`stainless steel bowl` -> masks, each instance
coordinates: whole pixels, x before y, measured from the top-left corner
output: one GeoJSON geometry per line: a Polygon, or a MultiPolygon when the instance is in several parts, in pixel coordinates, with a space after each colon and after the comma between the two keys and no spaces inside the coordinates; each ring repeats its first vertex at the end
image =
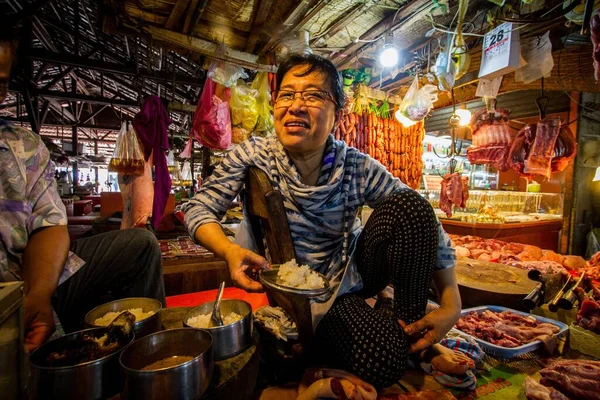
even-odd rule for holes
{"type": "Polygon", "coordinates": [[[108,398],[120,392],[123,386],[123,381],[119,369],[119,356],[129,343],[133,342],[135,336],[132,332],[127,343],[117,351],[100,359],[65,367],[48,367],[46,359],[53,352],[63,350],[71,343],[76,342],[85,332],[99,338],[106,332],[107,328],[94,328],[73,333],[59,338],[43,345],[33,352],[30,357],[32,379],[31,382],[33,399],[62,399],[92,400],[108,398]]]}
{"type": "Polygon", "coordinates": [[[162,321],[161,317],[162,305],[158,300],[150,298],[134,298],[126,298],[110,302],[99,306],[88,312],[85,318],[86,327],[100,327],[95,324],[96,319],[101,318],[109,312],[117,312],[135,308],[140,308],[145,312],[153,311],[155,313],[147,318],[135,322],[134,327],[134,331],[137,338],[139,338],[162,330],[162,321]]]}
{"type": "Polygon", "coordinates": [[[125,386],[122,395],[122,399],[141,400],[151,400],[174,399],[187,400],[198,399],[208,388],[212,375],[214,365],[213,358],[213,337],[206,331],[187,328],[180,328],[160,332],[143,337],[132,344],[121,354],[120,363],[125,376],[125,386]],[[146,371],[141,369],[153,363],[174,356],[193,356],[193,360],[171,367],[146,371]]]}
{"type": "MultiPolygon", "coordinates": [[[[230,299],[226,300],[222,300],[220,306],[223,317],[232,311],[242,315],[242,319],[231,324],[218,327],[205,328],[213,335],[213,344],[215,359],[218,360],[229,358],[240,353],[249,347],[252,343],[252,309],[250,304],[242,300],[230,299]]],[[[185,316],[183,321],[184,325],[193,328],[194,328],[186,322],[192,317],[203,314],[211,314],[214,306],[214,301],[205,303],[190,310],[185,316]]]]}

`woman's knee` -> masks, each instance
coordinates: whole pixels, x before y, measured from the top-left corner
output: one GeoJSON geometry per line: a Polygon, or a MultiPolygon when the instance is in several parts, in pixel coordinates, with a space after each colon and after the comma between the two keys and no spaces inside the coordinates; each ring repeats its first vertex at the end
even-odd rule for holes
{"type": "Polygon", "coordinates": [[[417,192],[411,189],[407,189],[395,193],[387,197],[383,202],[376,206],[369,220],[378,225],[385,224],[393,226],[406,225],[415,226],[418,230],[431,229],[437,229],[437,220],[434,210],[426,199],[417,192]]]}

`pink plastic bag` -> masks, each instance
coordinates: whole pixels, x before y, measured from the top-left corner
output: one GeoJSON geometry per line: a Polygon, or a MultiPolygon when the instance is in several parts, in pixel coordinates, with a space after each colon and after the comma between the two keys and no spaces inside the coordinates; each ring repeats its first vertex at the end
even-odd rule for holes
{"type": "Polygon", "coordinates": [[[195,110],[193,127],[191,133],[196,139],[201,144],[212,149],[226,149],[230,147],[232,138],[231,119],[229,107],[230,90],[227,88],[222,92],[221,99],[215,95],[217,84],[207,77],[199,102],[195,110]]]}

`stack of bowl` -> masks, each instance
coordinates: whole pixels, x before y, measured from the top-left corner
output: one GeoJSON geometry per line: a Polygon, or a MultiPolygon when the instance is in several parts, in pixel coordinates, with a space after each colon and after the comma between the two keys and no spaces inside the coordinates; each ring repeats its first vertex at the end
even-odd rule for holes
{"type": "Polygon", "coordinates": [[[151,316],[135,322],[134,327],[135,334],[138,339],[144,336],[160,331],[162,328],[162,322],[161,318],[162,304],[157,299],[147,298],[131,297],[133,298],[126,298],[110,302],[97,307],[88,312],[85,318],[86,327],[99,327],[104,326],[96,324],[97,319],[104,317],[108,312],[120,312],[132,309],[141,308],[144,313],[153,312],[151,316]]]}

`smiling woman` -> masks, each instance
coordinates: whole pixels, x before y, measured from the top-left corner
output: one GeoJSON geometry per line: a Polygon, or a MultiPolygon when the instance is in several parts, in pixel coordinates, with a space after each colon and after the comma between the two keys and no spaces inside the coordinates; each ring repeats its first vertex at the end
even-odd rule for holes
{"type": "Polygon", "coordinates": [[[315,55],[293,55],[278,68],[273,100],[276,137],[252,137],[232,150],[185,208],[186,222],[189,230],[198,242],[227,261],[234,284],[250,291],[263,291],[263,286],[246,272],[267,268],[267,260],[255,253],[254,238],[247,218],[243,219],[234,245],[227,239],[218,223],[235,197],[240,193],[249,167],[258,167],[266,173],[275,189],[281,192],[298,263],[327,276],[332,290],[311,303],[311,315],[318,353],[330,364],[353,373],[376,386],[386,386],[399,379],[406,367],[409,348],[408,337],[396,318],[401,319],[420,338],[422,330],[428,332],[413,348],[419,350],[440,339],[455,324],[460,310],[460,302],[452,268],[455,257],[448,238],[442,230],[429,203],[390,174],[379,162],[340,141],[334,140],[332,133],[342,114],[345,102],[341,76],[330,61],[315,55]],[[390,283],[396,287],[392,316],[369,307],[362,298],[376,295],[390,283]],[[432,315],[424,317],[428,289],[434,270],[442,306],[432,315]],[[365,204],[376,208],[364,230],[356,220],[358,209],[365,204]]]}

